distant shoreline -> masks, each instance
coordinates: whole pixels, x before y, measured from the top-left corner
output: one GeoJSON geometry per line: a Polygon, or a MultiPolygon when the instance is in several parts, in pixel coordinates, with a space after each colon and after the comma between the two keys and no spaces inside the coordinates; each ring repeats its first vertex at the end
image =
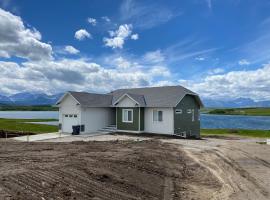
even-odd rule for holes
{"type": "Polygon", "coordinates": [[[201,113],[203,114],[207,114],[224,115],[234,115],[251,116],[270,116],[270,107],[257,107],[255,108],[208,108],[202,109],[201,113]]]}
{"type": "Polygon", "coordinates": [[[12,105],[1,105],[0,107],[0,111],[58,111],[58,108],[56,107],[51,106],[53,105],[45,105],[29,106],[12,105]]]}

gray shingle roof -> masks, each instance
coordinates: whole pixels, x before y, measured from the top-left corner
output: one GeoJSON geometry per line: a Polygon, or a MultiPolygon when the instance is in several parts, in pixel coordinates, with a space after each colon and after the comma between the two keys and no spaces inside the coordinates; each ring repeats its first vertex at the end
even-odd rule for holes
{"type": "MultiPolygon", "coordinates": [[[[180,101],[184,96],[188,94],[198,96],[197,94],[181,86],[166,86],[162,87],[153,87],[125,89],[119,89],[111,92],[110,95],[113,95],[113,103],[120,97],[124,94],[126,93],[136,95],[143,95],[146,105],[146,107],[175,107],[180,101]]],[[[197,97],[196,99],[200,101],[198,102],[202,105],[201,101],[197,97]]]]}
{"type": "Polygon", "coordinates": [[[99,94],[83,92],[77,92],[69,91],[69,92],[82,106],[91,107],[110,107],[111,105],[113,96],[112,95],[104,94],[99,94]]]}
{"type": "Polygon", "coordinates": [[[163,87],[151,87],[141,88],[123,89],[119,89],[111,92],[107,94],[98,94],[83,92],[69,92],[82,106],[91,107],[108,107],[112,106],[117,100],[125,94],[129,95],[132,98],[136,101],[143,107],[175,107],[181,100],[185,95],[193,95],[201,106],[203,106],[202,102],[197,94],[181,86],[165,86],[163,87]]]}

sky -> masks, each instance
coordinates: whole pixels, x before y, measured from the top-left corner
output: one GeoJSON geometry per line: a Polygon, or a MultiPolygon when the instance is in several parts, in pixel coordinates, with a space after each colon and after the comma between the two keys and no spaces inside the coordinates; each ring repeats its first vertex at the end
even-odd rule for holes
{"type": "Polygon", "coordinates": [[[173,0],[169,1],[153,0],[94,0],[90,1],[80,0],[55,1],[51,0],[42,1],[28,0],[0,0],[0,94],[7,95],[24,92],[55,94],[71,90],[104,93],[120,88],[160,86],[169,85],[181,85],[194,91],[204,98],[219,99],[251,98],[256,101],[270,100],[270,0],[264,0],[173,0]]]}

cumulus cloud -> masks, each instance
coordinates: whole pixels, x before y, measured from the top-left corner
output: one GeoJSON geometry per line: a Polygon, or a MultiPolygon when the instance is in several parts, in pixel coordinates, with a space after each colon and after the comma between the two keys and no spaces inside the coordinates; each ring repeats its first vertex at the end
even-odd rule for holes
{"type": "Polygon", "coordinates": [[[137,34],[132,34],[131,37],[132,40],[138,40],[139,39],[139,35],[137,34]]]}
{"type": "Polygon", "coordinates": [[[80,51],[72,46],[68,45],[66,47],[65,45],[64,51],[70,54],[78,54],[80,51]]]}
{"type": "Polygon", "coordinates": [[[92,38],[91,34],[84,29],[79,29],[81,30],[76,31],[74,36],[77,40],[81,40],[80,41],[85,39],[88,38],[92,38]]]}
{"type": "Polygon", "coordinates": [[[249,65],[251,63],[246,60],[247,59],[242,59],[237,63],[240,65],[249,65]]]}
{"type": "Polygon", "coordinates": [[[270,100],[270,64],[267,64],[258,69],[254,70],[244,71],[232,71],[228,73],[220,75],[210,75],[205,78],[200,82],[188,82],[182,83],[195,91],[201,95],[205,97],[218,98],[225,98],[223,99],[232,98],[247,97],[256,100],[270,100]]]}
{"type": "Polygon", "coordinates": [[[63,92],[68,90],[87,91],[109,92],[110,91],[118,88],[147,86],[155,84],[157,77],[159,80],[170,76],[170,70],[164,66],[157,65],[144,66],[139,64],[140,60],[132,60],[122,56],[111,58],[102,58],[105,62],[101,64],[91,61],[83,59],[65,59],[41,61],[28,61],[21,64],[10,62],[0,62],[0,82],[1,86],[0,91],[1,94],[9,94],[16,93],[20,91],[29,91],[51,93],[63,92]]]}
{"type": "Polygon", "coordinates": [[[97,22],[98,21],[94,18],[89,17],[87,20],[89,24],[94,25],[92,26],[96,26],[97,22]]]}
{"type": "Polygon", "coordinates": [[[125,41],[132,33],[132,25],[130,24],[122,24],[124,25],[120,25],[118,29],[114,31],[109,31],[110,38],[105,37],[103,40],[106,46],[113,48],[113,49],[118,48],[122,49],[125,42],[125,41]]]}
{"type": "Polygon", "coordinates": [[[52,57],[52,49],[51,45],[41,42],[42,35],[36,29],[32,28],[32,29],[25,27],[25,26],[21,18],[10,13],[0,8],[0,57],[11,58],[9,57],[14,56],[24,58],[32,60],[51,59],[52,57]]]}

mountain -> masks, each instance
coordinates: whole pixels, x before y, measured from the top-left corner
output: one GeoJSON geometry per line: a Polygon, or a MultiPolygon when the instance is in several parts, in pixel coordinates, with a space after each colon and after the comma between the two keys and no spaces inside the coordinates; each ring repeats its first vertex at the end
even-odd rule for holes
{"type": "Polygon", "coordinates": [[[64,94],[62,93],[53,95],[49,95],[42,93],[36,93],[22,92],[24,93],[19,93],[9,96],[0,95],[0,104],[17,105],[52,105],[56,103],[59,98],[64,94]]]}
{"type": "Polygon", "coordinates": [[[205,106],[205,107],[220,108],[236,108],[253,107],[270,107],[270,101],[255,101],[249,98],[240,98],[229,100],[219,100],[203,98],[202,100],[205,106]]]}

